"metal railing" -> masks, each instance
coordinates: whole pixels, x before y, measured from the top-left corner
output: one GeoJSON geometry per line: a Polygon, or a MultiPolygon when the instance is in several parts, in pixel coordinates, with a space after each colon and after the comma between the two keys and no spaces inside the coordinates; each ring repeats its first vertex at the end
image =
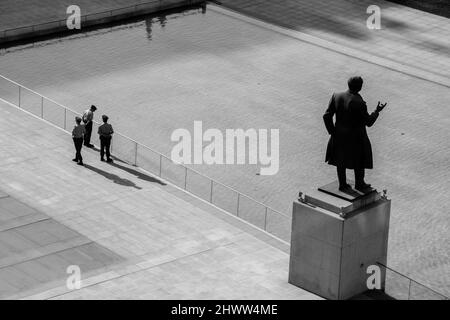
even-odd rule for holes
{"type": "MultiPolygon", "coordinates": [[[[175,162],[163,154],[120,133],[115,133],[112,142],[111,151],[114,156],[123,161],[143,169],[157,176],[166,180],[208,202],[248,222],[286,242],[290,240],[291,226],[291,217],[272,208],[259,201],[201,173],[184,165],[175,162]]],[[[80,116],[79,112],[75,111],[16,82],[0,75],[0,98],[49,122],[67,131],[74,122],[75,116],[80,116]]],[[[99,145],[99,141],[96,134],[99,123],[94,121],[92,139],[94,144],[99,145]]]]}
{"type": "Polygon", "coordinates": [[[383,264],[384,263],[376,262],[382,268],[382,272],[386,274],[385,288],[384,291],[387,295],[394,299],[403,300],[449,300],[449,298],[442,294],[428,287],[393,269],[383,264]]]}
{"type": "MultiPolygon", "coordinates": [[[[234,189],[184,165],[176,163],[163,154],[120,133],[115,133],[112,142],[111,150],[114,156],[125,162],[141,168],[159,177],[240,218],[260,228],[285,242],[289,242],[291,231],[291,217],[276,210],[234,189]]],[[[0,75],[0,98],[53,124],[69,132],[68,127],[80,113],[70,109],[12,80],[0,75]]],[[[378,263],[386,274],[385,293],[393,298],[411,300],[422,299],[447,300],[448,297],[382,264],[378,263]]],[[[99,140],[96,134],[99,123],[94,121],[92,140],[94,144],[99,145],[99,140]]]]}
{"type": "MultiPolygon", "coordinates": [[[[155,10],[155,12],[164,9],[169,9],[181,5],[191,5],[204,2],[206,0],[180,0],[176,1],[172,0],[154,0],[109,10],[81,15],[81,25],[86,24],[91,25],[103,19],[110,20],[123,18],[125,16],[130,16],[137,12],[140,12],[144,10],[155,10]]],[[[43,23],[24,26],[15,28],[5,29],[0,31],[0,39],[4,38],[17,36],[23,34],[33,33],[37,31],[44,31],[54,29],[66,28],[67,16],[63,19],[55,20],[43,23]]]]}

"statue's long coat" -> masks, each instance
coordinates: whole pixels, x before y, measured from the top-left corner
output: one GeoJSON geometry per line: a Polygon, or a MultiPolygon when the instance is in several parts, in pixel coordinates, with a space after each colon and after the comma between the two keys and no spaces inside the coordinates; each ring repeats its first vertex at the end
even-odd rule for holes
{"type": "Polygon", "coordinates": [[[325,161],[332,165],[345,167],[349,169],[362,168],[373,168],[372,148],[367,133],[366,126],[371,127],[378,117],[378,111],[368,115],[366,103],[359,94],[346,91],[347,92],[334,93],[330,100],[329,105],[323,117],[327,131],[331,135],[328,143],[325,161]],[[336,115],[335,125],[333,122],[333,115],[336,115]]]}

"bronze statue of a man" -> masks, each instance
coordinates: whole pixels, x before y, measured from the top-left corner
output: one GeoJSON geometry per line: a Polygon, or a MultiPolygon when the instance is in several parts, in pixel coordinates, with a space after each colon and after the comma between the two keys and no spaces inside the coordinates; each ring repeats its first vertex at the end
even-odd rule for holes
{"type": "Polygon", "coordinates": [[[354,169],[355,177],[355,189],[364,193],[371,186],[364,181],[365,168],[372,169],[373,167],[372,148],[366,130],[366,126],[370,127],[374,124],[379,114],[387,104],[378,102],[375,112],[368,114],[366,103],[359,94],[363,84],[362,77],[351,77],[348,81],[348,91],[333,94],[323,118],[330,137],[327,148],[325,161],[329,164],[337,167],[337,172],[339,183],[339,190],[343,191],[350,190],[351,186],[346,181],[346,169],[354,169]],[[336,120],[333,124],[333,116],[336,115],[336,120]]]}

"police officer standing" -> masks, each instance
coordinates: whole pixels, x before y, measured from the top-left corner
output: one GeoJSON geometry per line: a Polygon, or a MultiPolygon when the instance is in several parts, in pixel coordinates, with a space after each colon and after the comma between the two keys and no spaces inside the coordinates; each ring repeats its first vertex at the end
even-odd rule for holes
{"type": "Polygon", "coordinates": [[[102,119],[104,123],[100,126],[99,125],[98,132],[99,136],[101,145],[100,149],[101,161],[105,161],[104,158],[106,152],[107,162],[112,162],[112,159],[110,157],[110,148],[112,135],[114,131],[112,127],[109,123],[107,123],[109,118],[105,115],[102,115],[102,119]]]}
{"type": "Polygon", "coordinates": [[[94,145],[90,143],[91,136],[93,123],[93,119],[94,113],[97,109],[95,105],[91,105],[90,109],[86,110],[83,114],[83,118],[82,118],[85,125],[86,132],[84,138],[84,145],[87,147],[92,148],[95,146],[94,145]]]}
{"type": "Polygon", "coordinates": [[[85,132],[85,127],[81,122],[81,118],[77,116],[75,119],[76,124],[73,129],[72,133],[72,137],[75,145],[76,153],[75,158],[71,160],[78,163],[78,165],[83,165],[83,160],[81,155],[81,151],[83,143],[83,140],[85,132]]]}

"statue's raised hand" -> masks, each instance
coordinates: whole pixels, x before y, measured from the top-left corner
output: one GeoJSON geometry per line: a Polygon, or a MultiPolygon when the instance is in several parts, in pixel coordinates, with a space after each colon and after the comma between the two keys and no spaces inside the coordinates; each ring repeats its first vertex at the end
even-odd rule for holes
{"type": "Polygon", "coordinates": [[[379,100],[376,108],[376,112],[380,112],[386,107],[387,103],[382,104],[382,102],[381,104],[379,100]]]}

